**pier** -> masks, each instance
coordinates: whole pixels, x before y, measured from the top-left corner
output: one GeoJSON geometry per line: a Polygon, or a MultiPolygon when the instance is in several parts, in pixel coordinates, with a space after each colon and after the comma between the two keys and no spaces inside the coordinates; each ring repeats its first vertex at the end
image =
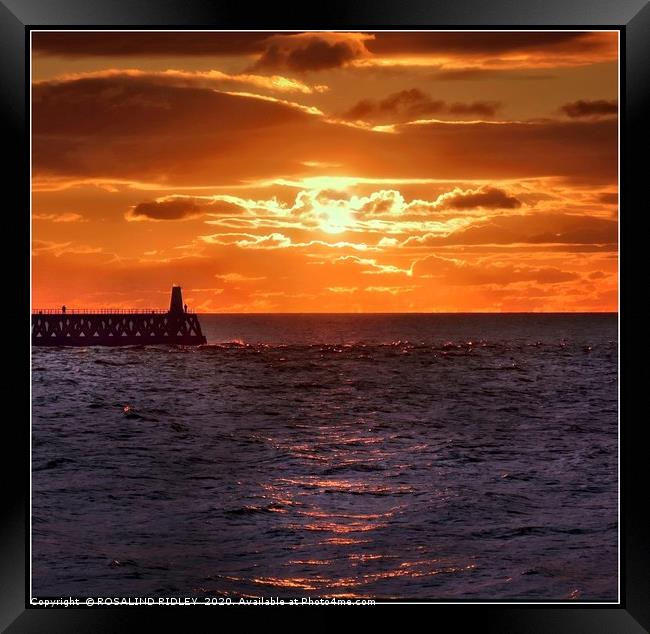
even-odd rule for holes
{"type": "Polygon", "coordinates": [[[180,286],[173,286],[169,310],[151,309],[108,309],[92,310],[68,309],[64,306],[59,309],[32,309],[31,336],[32,345],[41,346],[90,346],[94,345],[111,346],[149,344],[167,344],[198,345],[206,343],[197,314],[188,310],[182,299],[182,290],[180,286]]]}

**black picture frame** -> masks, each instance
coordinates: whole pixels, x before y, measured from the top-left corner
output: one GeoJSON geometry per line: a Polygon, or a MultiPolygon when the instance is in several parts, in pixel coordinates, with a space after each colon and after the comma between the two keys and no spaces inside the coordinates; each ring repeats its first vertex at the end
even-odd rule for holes
{"type": "MultiPolygon", "coordinates": [[[[644,495],[648,479],[645,467],[647,451],[643,442],[644,410],[638,407],[644,389],[635,383],[642,378],[630,366],[638,352],[634,333],[644,314],[635,308],[633,293],[645,290],[633,282],[644,235],[634,227],[647,208],[643,162],[632,158],[644,156],[650,79],[650,8],[645,0],[521,0],[515,3],[508,0],[458,0],[444,3],[421,0],[396,3],[385,0],[329,3],[320,14],[309,14],[307,5],[282,7],[270,3],[259,7],[211,0],[65,0],[0,0],[1,100],[4,144],[7,161],[5,186],[15,195],[16,207],[5,210],[14,225],[6,229],[11,241],[28,251],[14,256],[8,269],[18,287],[10,327],[22,334],[29,301],[29,201],[30,191],[29,114],[29,33],[37,28],[165,28],[266,29],[513,28],[615,28],[621,31],[621,110],[620,309],[621,533],[621,596],[620,605],[432,605],[438,615],[453,617],[453,630],[474,629],[491,632],[547,632],[632,633],[650,631],[650,532],[645,521],[644,495]]],[[[165,608],[38,608],[29,606],[29,489],[30,467],[29,393],[5,422],[5,451],[19,458],[4,481],[0,599],[0,627],[8,632],[112,632],[137,627],[153,627],[153,621],[162,615],[166,627],[191,628],[188,622],[197,616],[196,610],[165,608]]],[[[29,356],[23,347],[12,366],[12,373],[24,382],[29,373],[29,356]]]]}

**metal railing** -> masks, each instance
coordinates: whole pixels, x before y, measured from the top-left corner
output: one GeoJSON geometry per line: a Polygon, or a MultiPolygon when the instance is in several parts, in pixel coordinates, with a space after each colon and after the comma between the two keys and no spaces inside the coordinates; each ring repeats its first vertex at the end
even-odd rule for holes
{"type": "MultiPolygon", "coordinates": [[[[32,315],[95,315],[99,314],[108,315],[127,315],[136,314],[141,315],[164,314],[168,314],[169,310],[155,309],[135,309],[113,308],[89,309],[73,309],[65,307],[65,311],[63,308],[56,309],[50,308],[36,308],[32,309],[32,315]]],[[[194,314],[194,311],[189,309],[183,314],[194,314]]]]}

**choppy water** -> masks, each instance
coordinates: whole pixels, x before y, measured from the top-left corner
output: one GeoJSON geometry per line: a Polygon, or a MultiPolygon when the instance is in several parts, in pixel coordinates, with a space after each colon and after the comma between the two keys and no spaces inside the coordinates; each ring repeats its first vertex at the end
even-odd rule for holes
{"type": "Polygon", "coordinates": [[[617,320],[615,315],[426,315],[286,316],[201,316],[209,345],[197,348],[165,347],[34,349],[32,445],[33,589],[34,596],[347,596],[444,600],[539,599],[617,600],[617,320]]]}

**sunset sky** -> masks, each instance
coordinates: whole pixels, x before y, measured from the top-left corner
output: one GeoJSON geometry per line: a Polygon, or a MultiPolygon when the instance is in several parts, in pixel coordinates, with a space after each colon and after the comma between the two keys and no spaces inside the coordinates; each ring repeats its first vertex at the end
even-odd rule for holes
{"type": "Polygon", "coordinates": [[[617,311],[618,239],[618,32],[457,32],[298,33],[240,32],[34,32],[32,49],[32,294],[34,307],[166,307],[172,282],[181,284],[189,307],[201,312],[320,312],[617,311]]]}

